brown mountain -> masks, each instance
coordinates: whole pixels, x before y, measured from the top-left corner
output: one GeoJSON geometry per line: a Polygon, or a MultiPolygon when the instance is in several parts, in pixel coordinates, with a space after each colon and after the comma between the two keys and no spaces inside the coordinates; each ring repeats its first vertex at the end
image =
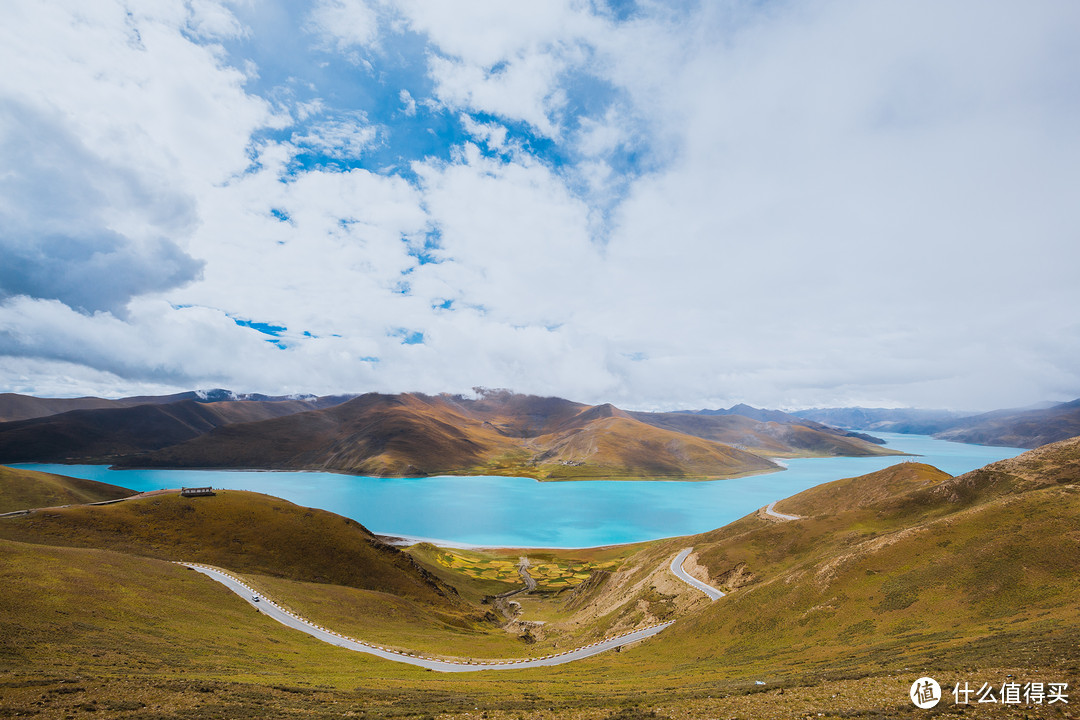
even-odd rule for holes
{"type": "Polygon", "coordinates": [[[633,417],[651,425],[746,449],[756,454],[778,457],[895,455],[900,453],[880,447],[870,438],[807,420],[801,420],[792,416],[786,421],[760,420],[740,415],[711,415],[683,413],[633,413],[633,417]]]}
{"type": "Polygon", "coordinates": [[[958,442],[988,445],[1033,448],[1080,435],[1080,399],[1063,403],[1045,409],[1012,411],[998,411],[963,419],[947,429],[935,434],[938,438],[958,442]]]}
{"type": "Polygon", "coordinates": [[[188,399],[166,404],[146,404],[129,407],[77,410],[19,421],[0,423],[0,463],[35,462],[104,462],[118,457],[146,452],[186,441],[224,425],[262,420],[310,409],[304,401],[259,402],[243,401],[205,403],[188,399]]]}
{"type": "Polygon", "coordinates": [[[765,423],[733,416],[718,418],[649,413],[630,413],[608,405],[588,406],[566,400],[488,391],[477,397],[367,394],[333,407],[258,422],[222,426],[191,440],[118,461],[120,466],[181,467],[237,467],[322,470],[381,476],[481,473],[523,475],[542,479],[623,478],[720,478],[772,471],[779,467],[757,453],[781,455],[834,454],[868,455],[888,453],[873,444],[803,424],[765,423]]]}
{"type": "Polygon", "coordinates": [[[235,401],[294,403],[297,411],[324,408],[343,402],[353,396],[344,395],[315,397],[269,396],[258,394],[238,394],[222,389],[193,391],[161,396],[136,396],[117,399],[110,399],[95,397],[65,398],[42,398],[12,393],[0,393],[0,423],[51,416],[75,410],[91,410],[129,408],[141,405],[164,405],[187,400],[204,403],[235,401]]]}
{"type": "Polygon", "coordinates": [[[144,402],[130,402],[94,397],[66,398],[42,398],[12,393],[1,393],[0,398],[0,422],[9,422],[43,417],[76,410],[90,410],[112,408],[129,407],[140,404],[148,404],[144,402]]]}
{"type": "Polygon", "coordinates": [[[871,431],[924,434],[951,441],[987,445],[1034,448],[1080,435],[1080,399],[1074,401],[1044,406],[998,410],[977,415],[944,410],[860,408],[827,408],[799,411],[796,416],[845,427],[871,431]]]}

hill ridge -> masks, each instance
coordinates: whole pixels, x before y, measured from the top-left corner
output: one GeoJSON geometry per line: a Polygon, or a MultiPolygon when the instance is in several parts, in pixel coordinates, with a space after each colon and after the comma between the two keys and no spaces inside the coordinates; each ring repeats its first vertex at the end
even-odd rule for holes
{"type": "Polygon", "coordinates": [[[123,467],[234,468],[323,470],[375,476],[426,476],[440,473],[518,475],[543,479],[616,478],[705,479],[735,477],[779,469],[768,457],[895,454],[853,434],[794,417],[781,423],[730,415],[717,417],[625,411],[609,403],[591,406],[558,398],[516,394],[508,391],[483,391],[477,396],[367,393],[315,408],[309,400],[215,400],[211,397],[119,407],[75,410],[0,424],[0,462],[107,462],[123,467]]]}

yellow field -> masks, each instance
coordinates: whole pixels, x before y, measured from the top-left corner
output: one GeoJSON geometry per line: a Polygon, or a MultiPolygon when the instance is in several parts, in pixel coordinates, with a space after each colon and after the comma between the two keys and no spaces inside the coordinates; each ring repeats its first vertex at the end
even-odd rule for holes
{"type": "MultiPolygon", "coordinates": [[[[475,579],[490,580],[513,583],[520,582],[517,560],[503,557],[493,557],[479,553],[454,550],[443,550],[434,558],[441,566],[475,579]]],[[[603,562],[573,561],[534,561],[530,559],[528,574],[537,581],[538,591],[556,591],[577,586],[586,580],[595,570],[612,570],[620,564],[618,560],[611,560],[603,562]]]]}

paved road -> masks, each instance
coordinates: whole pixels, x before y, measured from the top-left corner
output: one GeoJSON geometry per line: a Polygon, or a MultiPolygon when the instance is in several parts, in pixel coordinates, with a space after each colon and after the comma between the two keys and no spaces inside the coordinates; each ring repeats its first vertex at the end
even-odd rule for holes
{"type": "Polygon", "coordinates": [[[527,573],[530,566],[530,562],[526,556],[520,556],[517,569],[525,585],[525,593],[531,592],[536,589],[537,584],[536,580],[527,573]]]}
{"type": "Polygon", "coordinates": [[[785,514],[775,511],[775,505],[777,501],[773,501],[765,510],[766,514],[784,521],[790,521],[802,519],[801,516],[785,514]]]}
{"type": "Polygon", "coordinates": [[[686,548],[679,553],[672,561],[670,568],[673,574],[681,580],[686,583],[708,595],[710,599],[714,601],[725,596],[725,593],[692,577],[683,570],[682,566],[686,559],[693,550],[693,548],[686,548]]]}
{"type": "Polygon", "coordinates": [[[191,563],[177,563],[197,571],[221,583],[240,596],[264,614],[290,627],[308,634],[322,641],[348,649],[374,655],[392,661],[405,663],[441,672],[472,672],[486,670],[508,670],[555,666],[579,660],[653,636],[670,626],[674,621],[663,623],[555,655],[526,660],[476,661],[463,660],[453,661],[424,658],[418,655],[397,652],[351,638],[314,624],[282,608],[237,579],[217,569],[191,563]]]}
{"type": "MultiPolygon", "coordinates": [[[[528,570],[530,563],[527,557],[521,555],[517,566],[517,570],[524,583],[523,587],[508,591],[495,596],[497,599],[504,600],[519,594],[532,592],[537,587],[537,581],[528,574],[528,570]]],[[[509,615],[506,619],[512,619],[509,615]]]]}
{"type": "Polygon", "coordinates": [[[77,507],[88,506],[99,506],[113,504],[135,499],[155,496],[163,494],[178,494],[182,490],[178,488],[176,489],[166,489],[143,492],[134,494],[126,497],[109,500],[86,503],[78,503],[55,506],[32,508],[8,512],[0,514],[0,518],[23,516],[42,511],[56,510],[68,508],[73,506],[77,507]]]}

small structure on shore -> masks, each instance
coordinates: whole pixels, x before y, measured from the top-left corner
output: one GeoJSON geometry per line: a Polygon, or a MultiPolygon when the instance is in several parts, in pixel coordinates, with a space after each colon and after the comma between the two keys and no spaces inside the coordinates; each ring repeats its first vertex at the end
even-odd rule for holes
{"type": "Polygon", "coordinates": [[[191,497],[214,496],[215,494],[212,487],[203,487],[193,488],[183,487],[180,493],[182,497],[191,497]]]}

